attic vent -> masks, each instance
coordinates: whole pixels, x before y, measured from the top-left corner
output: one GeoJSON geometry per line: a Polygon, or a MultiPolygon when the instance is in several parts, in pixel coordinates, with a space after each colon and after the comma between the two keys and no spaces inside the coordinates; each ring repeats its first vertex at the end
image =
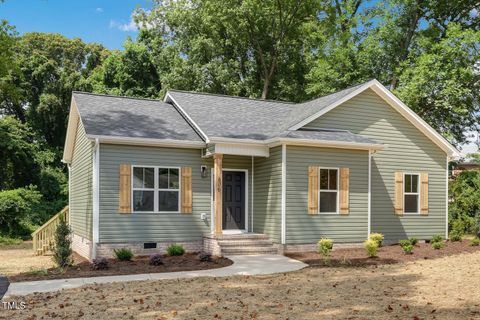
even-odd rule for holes
{"type": "Polygon", "coordinates": [[[157,243],[151,242],[147,243],[144,243],[144,249],[153,249],[157,248],[157,243]]]}

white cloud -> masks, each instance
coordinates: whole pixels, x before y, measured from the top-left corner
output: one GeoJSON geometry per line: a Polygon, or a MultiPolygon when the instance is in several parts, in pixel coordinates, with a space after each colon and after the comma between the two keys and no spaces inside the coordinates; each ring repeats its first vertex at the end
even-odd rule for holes
{"type": "MultiPolygon", "coordinates": [[[[138,12],[134,10],[131,15],[129,20],[128,23],[124,23],[116,21],[117,20],[110,20],[109,27],[111,28],[115,28],[125,32],[131,32],[138,31],[138,29],[142,28],[146,28],[148,29],[153,27],[152,25],[148,23],[140,24],[140,25],[136,23],[134,18],[136,13],[138,14],[138,12]]],[[[144,11],[142,12],[147,14],[151,11],[144,11]]]]}
{"type": "Polygon", "coordinates": [[[127,32],[136,31],[138,30],[138,26],[137,25],[133,19],[133,16],[132,16],[129,21],[128,23],[121,23],[117,21],[113,20],[110,20],[109,28],[116,28],[122,31],[127,32]]]}
{"type": "Polygon", "coordinates": [[[103,13],[104,12],[103,8],[99,7],[98,7],[95,9],[96,13],[103,13]]]}

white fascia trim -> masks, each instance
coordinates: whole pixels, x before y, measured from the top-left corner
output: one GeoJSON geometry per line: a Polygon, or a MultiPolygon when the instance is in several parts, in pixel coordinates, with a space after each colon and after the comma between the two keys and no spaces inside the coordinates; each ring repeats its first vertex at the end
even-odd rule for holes
{"type": "Polygon", "coordinates": [[[333,103],[320,111],[296,124],[288,130],[297,130],[307,124],[340,105],[351,99],[357,95],[370,88],[382,98],[391,106],[413,124],[418,129],[428,137],[432,141],[450,156],[459,156],[460,152],[427,123],[387,89],[378,81],[374,79],[368,82],[359,88],[343,98],[333,103]]]}
{"type": "Polygon", "coordinates": [[[368,206],[368,216],[367,221],[368,219],[367,236],[367,240],[371,232],[371,168],[372,152],[373,151],[369,150],[368,155],[368,200],[367,198],[368,206]]]}
{"type": "Polygon", "coordinates": [[[446,175],[445,180],[446,178],[445,193],[446,198],[445,201],[446,210],[445,217],[445,224],[446,222],[445,231],[445,239],[448,239],[449,235],[449,231],[448,227],[449,221],[449,203],[448,199],[449,195],[448,189],[449,191],[449,179],[448,175],[449,171],[448,164],[449,166],[449,158],[447,155],[446,160],[446,175]]]}
{"type": "Polygon", "coordinates": [[[243,139],[212,137],[210,141],[212,143],[226,143],[246,145],[259,145],[263,146],[272,147],[279,146],[283,144],[291,145],[312,146],[320,147],[341,148],[347,149],[374,150],[379,150],[383,149],[387,146],[383,144],[359,143],[339,141],[320,140],[306,139],[302,139],[283,137],[278,137],[270,139],[265,140],[243,139]]]}
{"type": "Polygon", "coordinates": [[[100,144],[99,139],[95,139],[95,143],[93,155],[93,207],[92,228],[93,232],[92,233],[92,259],[96,259],[96,246],[99,241],[99,175],[100,153],[100,144]]]}
{"type": "Polygon", "coordinates": [[[65,140],[64,149],[62,160],[63,163],[70,163],[72,159],[73,155],[77,126],[78,128],[78,122],[81,121],[78,110],[72,94],[72,98],[69,113],[67,129],[65,140]]]}
{"type": "Polygon", "coordinates": [[[187,148],[195,148],[200,149],[206,147],[206,143],[199,141],[178,140],[168,139],[158,139],[135,137],[117,137],[113,136],[93,135],[87,135],[88,139],[94,140],[98,139],[100,143],[117,144],[131,145],[152,146],[164,147],[187,148]]]}
{"type": "Polygon", "coordinates": [[[175,100],[168,91],[164,98],[164,102],[172,102],[174,106],[187,120],[201,136],[206,143],[209,143],[210,141],[207,135],[201,129],[196,123],[175,100]]]}
{"type": "Polygon", "coordinates": [[[273,147],[278,146],[283,144],[303,146],[328,147],[329,148],[353,149],[364,150],[382,150],[387,146],[382,144],[358,143],[338,141],[333,141],[304,139],[286,138],[275,138],[270,140],[266,140],[269,147],[273,147]]]}
{"type": "Polygon", "coordinates": [[[281,184],[281,244],[286,244],[286,168],[287,170],[286,161],[286,144],[282,144],[282,161],[281,184]]]}

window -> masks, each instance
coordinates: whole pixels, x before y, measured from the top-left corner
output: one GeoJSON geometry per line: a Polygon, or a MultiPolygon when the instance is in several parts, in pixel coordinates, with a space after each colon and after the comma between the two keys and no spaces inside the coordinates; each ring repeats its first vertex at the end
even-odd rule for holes
{"type": "Polygon", "coordinates": [[[320,168],[320,173],[319,204],[319,213],[338,213],[338,169],[332,169],[320,168]]]}
{"type": "Polygon", "coordinates": [[[180,168],[148,167],[133,167],[132,195],[133,207],[133,212],[179,212],[180,190],[180,168]]]}
{"type": "Polygon", "coordinates": [[[419,203],[419,174],[404,174],[404,213],[418,213],[419,203]]]}

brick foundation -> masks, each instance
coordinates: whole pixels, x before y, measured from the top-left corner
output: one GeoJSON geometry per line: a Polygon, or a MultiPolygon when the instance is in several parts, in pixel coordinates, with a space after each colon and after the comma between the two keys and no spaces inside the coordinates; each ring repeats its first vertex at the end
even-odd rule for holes
{"type": "Polygon", "coordinates": [[[117,243],[101,243],[97,245],[97,257],[102,257],[109,258],[114,257],[114,249],[125,248],[130,248],[135,255],[150,255],[156,253],[165,254],[168,246],[174,243],[177,244],[182,245],[187,252],[198,252],[203,250],[203,245],[202,241],[194,241],[190,242],[157,242],[157,248],[149,249],[144,249],[144,242],[117,243]]]}
{"type": "Polygon", "coordinates": [[[76,234],[72,234],[72,250],[81,256],[89,260],[91,260],[92,252],[92,242],[84,237],[80,236],[76,234]]]}

